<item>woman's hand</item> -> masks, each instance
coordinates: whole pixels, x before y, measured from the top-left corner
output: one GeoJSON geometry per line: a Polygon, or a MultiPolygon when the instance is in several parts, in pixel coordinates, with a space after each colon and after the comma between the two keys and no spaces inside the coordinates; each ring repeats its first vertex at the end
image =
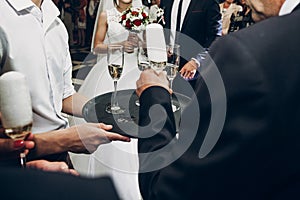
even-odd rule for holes
{"type": "Polygon", "coordinates": [[[134,47],[135,47],[133,42],[126,40],[127,41],[123,41],[122,44],[124,47],[124,51],[128,53],[133,53],[134,49],[134,47]]]}
{"type": "Polygon", "coordinates": [[[33,141],[33,134],[31,134],[25,139],[27,140],[15,140],[8,138],[4,135],[4,129],[2,128],[0,128],[0,160],[5,160],[16,159],[19,155],[20,153],[24,151],[25,154],[28,154],[29,150],[30,149],[34,148],[35,144],[33,141]]]}
{"type": "Polygon", "coordinates": [[[135,33],[129,33],[127,40],[130,41],[133,46],[136,47],[138,46],[139,38],[137,34],[135,33]]]}
{"type": "Polygon", "coordinates": [[[138,46],[138,43],[139,39],[137,35],[138,34],[133,33],[129,33],[127,40],[123,42],[124,50],[124,51],[128,53],[132,53],[134,50],[134,48],[138,46]]]}

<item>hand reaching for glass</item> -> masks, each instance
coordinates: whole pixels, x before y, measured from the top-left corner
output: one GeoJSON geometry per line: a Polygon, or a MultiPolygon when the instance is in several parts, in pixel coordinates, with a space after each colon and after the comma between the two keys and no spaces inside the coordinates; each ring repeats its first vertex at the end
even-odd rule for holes
{"type": "MultiPolygon", "coordinates": [[[[22,152],[27,155],[29,153],[30,149],[33,149],[35,145],[34,140],[33,142],[34,138],[33,134],[29,134],[26,140],[14,140],[9,138],[5,138],[4,132],[4,128],[0,128],[0,162],[5,162],[9,160],[13,160],[22,152]]],[[[79,175],[78,172],[72,169],[69,169],[68,165],[64,162],[51,162],[44,160],[35,160],[26,163],[26,168],[34,168],[39,170],[57,172],[69,173],[75,175],[79,175]]]]}
{"type": "Polygon", "coordinates": [[[60,172],[70,174],[77,176],[80,174],[76,171],[77,170],[72,169],[71,170],[65,162],[52,162],[45,160],[35,160],[27,163],[27,168],[31,168],[40,170],[44,171],[53,172],[60,172]]]}
{"type": "Polygon", "coordinates": [[[192,79],[196,73],[196,71],[198,67],[195,61],[192,60],[190,61],[184,65],[182,69],[180,71],[181,76],[186,79],[192,79]]]}
{"type": "Polygon", "coordinates": [[[136,83],[137,88],[136,91],[137,96],[141,97],[140,96],[144,90],[145,90],[150,87],[155,86],[159,86],[165,88],[171,95],[172,93],[172,91],[169,86],[169,80],[167,79],[166,72],[163,71],[159,73],[156,72],[152,69],[147,69],[142,72],[139,78],[136,83]]]}
{"type": "Polygon", "coordinates": [[[71,142],[67,145],[70,145],[68,149],[72,152],[75,153],[92,153],[97,150],[97,149],[99,145],[109,143],[113,141],[119,141],[130,142],[130,138],[128,137],[117,134],[118,133],[108,132],[112,129],[112,125],[107,125],[103,123],[85,123],[79,125],[70,127],[71,131],[69,137],[73,137],[72,138],[71,142]],[[78,134],[73,134],[75,132],[78,134]]]}

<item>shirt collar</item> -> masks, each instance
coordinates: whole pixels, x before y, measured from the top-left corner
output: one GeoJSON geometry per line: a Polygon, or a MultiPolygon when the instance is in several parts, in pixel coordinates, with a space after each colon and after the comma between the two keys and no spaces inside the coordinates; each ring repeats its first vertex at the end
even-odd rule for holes
{"type": "MultiPolygon", "coordinates": [[[[43,25],[46,31],[48,28],[59,15],[60,13],[58,9],[52,1],[53,0],[43,0],[43,2],[41,5],[41,9],[43,13],[43,25]]],[[[18,12],[25,9],[35,6],[37,6],[30,0],[7,0],[16,11],[18,12]]]]}
{"type": "Polygon", "coordinates": [[[282,6],[279,13],[279,16],[285,15],[291,13],[297,6],[300,2],[300,0],[285,0],[285,1],[282,6]]]}
{"type": "Polygon", "coordinates": [[[41,9],[43,13],[43,21],[44,29],[47,30],[48,28],[59,15],[60,13],[58,9],[55,4],[54,4],[52,0],[44,0],[41,6],[41,9]]]}
{"type": "Polygon", "coordinates": [[[34,3],[30,0],[7,0],[16,11],[20,11],[30,7],[34,6],[34,3]]]}

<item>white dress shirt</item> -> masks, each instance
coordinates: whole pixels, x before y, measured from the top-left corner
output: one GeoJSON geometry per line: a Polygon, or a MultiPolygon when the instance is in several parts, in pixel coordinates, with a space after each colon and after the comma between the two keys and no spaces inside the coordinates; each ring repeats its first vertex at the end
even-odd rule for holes
{"type": "Polygon", "coordinates": [[[285,0],[285,1],[282,6],[279,13],[279,16],[285,15],[291,13],[296,6],[300,3],[300,0],[285,0]]]}
{"type": "Polygon", "coordinates": [[[0,44],[0,74],[9,71],[19,71],[25,75],[30,89],[33,109],[33,126],[32,133],[38,133],[63,128],[68,126],[68,121],[61,115],[63,99],[72,95],[75,91],[71,81],[72,73],[72,66],[68,44],[68,35],[64,25],[58,17],[60,12],[51,0],[44,0],[40,9],[30,0],[2,0],[0,3],[0,18],[1,38],[6,38],[0,41],[8,41],[0,44]]]}
{"type": "MultiPolygon", "coordinates": [[[[174,0],[171,13],[171,30],[170,39],[170,43],[173,44],[175,43],[176,30],[177,18],[178,9],[180,0],[174,0]]],[[[184,19],[191,1],[192,0],[183,0],[182,5],[180,26],[180,30],[181,30],[184,19]]]]}

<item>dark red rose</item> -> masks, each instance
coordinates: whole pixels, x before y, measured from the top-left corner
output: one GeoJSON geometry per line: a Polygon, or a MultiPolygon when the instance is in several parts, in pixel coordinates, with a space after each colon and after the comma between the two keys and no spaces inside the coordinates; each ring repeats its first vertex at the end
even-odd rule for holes
{"type": "Polygon", "coordinates": [[[124,21],[126,18],[126,14],[122,15],[122,18],[120,18],[124,21]]]}
{"type": "Polygon", "coordinates": [[[126,22],[125,28],[126,27],[127,29],[131,29],[131,21],[128,19],[126,22]]]}
{"type": "Polygon", "coordinates": [[[132,15],[134,16],[138,16],[139,13],[136,11],[132,11],[132,15]]]}
{"type": "Polygon", "coordinates": [[[134,20],[133,23],[135,26],[140,26],[142,24],[142,20],[138,19],[136,20],[134,20]]]}
{"type": "Polygon", "coordinates": [[[143,12],[142,14],[143,18],[146,18],[147,16],[147,14],[143,12]]]}

